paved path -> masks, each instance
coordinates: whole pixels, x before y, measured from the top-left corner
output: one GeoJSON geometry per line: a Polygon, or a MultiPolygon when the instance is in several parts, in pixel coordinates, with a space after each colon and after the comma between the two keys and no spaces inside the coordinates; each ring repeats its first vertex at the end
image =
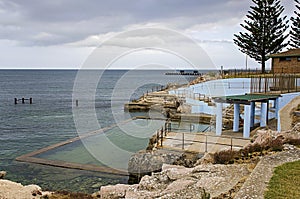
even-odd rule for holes
{"type": "Polygon", "coordinates": [[[163,144],[163,148],[167,149],[182,150],[186,150],[192,152],[202,153],[207,151],[208,152],[215,152],[220,150],[226,148],[230,149],[231,143],[233,146],[233,148],[241,148],[246,145],[250,143],[250,139],[245,139],[241,137],[240,136],[239,138],[237,133],[236,136],[231,139],[231,137],[229,136],[216,136],[212,134],[214,133],[205,133],[207,134],[199,133],[187,133],[169,132],[165,138],[164,136],[163,144]]]}
{"type": "Polygon", "coordinates": [[[285,163],[300,160],[300,150],[296,149],[295,150],[287,151],[274,154],[275,155],[267,156],[263,157],[259,163],[257,165],[249,177],[243,185],[237,194],[236,193],[235,199],[263,199],[264,197],[264,193],[269,182],[273,174],[274,168],[285,163]]]}
{"type": "Polygon", "coordinates": [[[279,113],[280,115],[280,119],[281,131],[285,131],[291,129],[292,119],[290,114],[293,108],[297,107],[300,102],[300,96],[296,97],[289,103],[281,109],[279,113]]]}

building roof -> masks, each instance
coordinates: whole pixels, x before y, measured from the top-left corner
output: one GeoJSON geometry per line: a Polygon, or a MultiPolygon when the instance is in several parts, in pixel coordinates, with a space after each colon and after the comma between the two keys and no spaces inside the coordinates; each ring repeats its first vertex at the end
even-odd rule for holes
{"type": "Polygon", "coordinates": [[[298,49],[291,49],[287,51],[281,53],[273,54],[272,54],[268,56],[272,58],[287,57],[296,57],[300,56],[300,48],[296,48],[298,49]]]}
{"type": "Polygon", "coordinates": [[[277,95],[271,94],[273,95],[267,94],[249,94],[245,93],[247,94],[241,95],[225,96],[219,97],[215,97],[214,100],[215,102],[224,103],[229,103],[250,104],[250,102],[262,102],[270,100],[275,100],[276,98],[281,97],[281,95],[277,95]]]}

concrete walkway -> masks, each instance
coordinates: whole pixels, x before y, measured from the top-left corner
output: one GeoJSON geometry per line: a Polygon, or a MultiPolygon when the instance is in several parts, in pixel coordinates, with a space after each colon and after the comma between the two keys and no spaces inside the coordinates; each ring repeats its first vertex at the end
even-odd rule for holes
{"type": "Polygon", "coordinates": [[[300,160],[300,150],[296,149],[295,150],[287,151],[274,154],[275,155],[267,156],[263,157],[257,165],[251,174],[234,198],[237,199],[263,199],[264,197],[264,193],[269,182],[273,174],[274,168],[285,163],[300,160]]]}
{"type": "Polygon", "coordinates": [[[291,127],[292,122],[291,115],[290,115],[293,108],[297,107],[300,102],[300,96],[296,97],[289,103],[281,109],[279,113],[280,115],[280,119],[281,131],[285,131],[290,129],[291,127]]]}
{"type": "Polygon", "coordinates": [[[250,143],[250,140],[242,138],[242,134],[236,133],[234,137],[228,136],[217,136],[213,133],[197,133],[169,132],[165,138],[164,136],[163,144],[163,148],[168,149],[179,150],[183,150],[200,153],[207,152],[215,152],[225,148],[231,149],[231,144],[235,148],[241,148],[246,145],[250,143]]]}

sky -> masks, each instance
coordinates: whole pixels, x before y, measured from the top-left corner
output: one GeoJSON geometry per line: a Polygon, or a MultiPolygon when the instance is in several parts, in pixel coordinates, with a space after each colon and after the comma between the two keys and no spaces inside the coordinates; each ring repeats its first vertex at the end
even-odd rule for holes
{"type": "MultiPolygon", "coordinates": [[[[112,61],[110,67],[121,68],[130,68],[138,65],[142,65],[150,67],[164,65],[168,65],[172,67],[181,68],[189,64],[185,61],[198,58],[198,60],[209,58],[211,63],[202,62],[203,68],[219,67],[240,69],[246,67],[246,56],[240,52],[233,42],[233,35],[243,30],[240,25],[243,21],[251,4],[251,0],[121,0],[0,0],[0,68],[11,69],[78,69],[84,67],[94,54],[97,58],[93,65],[101,65],[102,58],[118,58],[112,61]],[[194,44],[198,45],[200,49],[194,48],[194,44]],[[95,52],[102,53],[99,57],[95,52]],[[190,44],[194,50],[190,50],[190,44]],[[163,48],[158,51],[158,47],[163,48]]],[[[285,8],[284,14],[290,17],[294,9],[293,0],[281,0],[285,8]]],[[[253,60],[247,59],[248,68],[259,68],[259,64],[253,60]]],[[[196,61],[194,65],[200,63],[196,61]]]]}

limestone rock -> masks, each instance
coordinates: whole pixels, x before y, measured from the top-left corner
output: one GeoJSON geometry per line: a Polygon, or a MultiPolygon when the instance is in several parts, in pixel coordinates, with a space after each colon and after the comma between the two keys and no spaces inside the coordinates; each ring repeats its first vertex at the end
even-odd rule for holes
{"type": "Polygon", "coordinates": [[[193,169],[194,168],[186,168],[181,166],[169,165],[168,166],[164,165],[163,166],[163,172],[161,172],[167,175],[167,177],[171,180],[176,180],[184,177],[187,176],[192,173],[193,169]]]}
{"type": "Polygon", "coordinates": [[[32,185],[24,186],[22,184],[14,182],[7,180],[0,180],[0,198],[19,199],[28,199],[28,198],[32,199],[36,199],[41,197],[42,195],[42,191],[40,187],[36,185],[32,185]]]}
{"type": "Polygon", "coordinates": [[[167,186],[168,181],[169,181],[168,177],[164,174],[159,176],[149,176],[147,175],[142,178],[139,184],[138,189],[139,190],[141,190],[152,191],[165,189],[167,186]],[[163,181],[160,181],[161,180],[163,181]]]}
{"type": "Polygon", "coordinates": [[[102,186],[100,189],[100,195],[101,199],[115,199],[124,198],[126,194],[126,192],[130,186],[131,185],[120,184],[116,184],[118,185],[114,185],[102,186]]]}
{"type": "Polygon", "coordinates": [[[203,157],[201,159],[197,160],[197,162],[193,165],[196,166],[206,164],[212,164],[214,163],[214,159],[213,154],[209,153],[205,153],[203,157]]]}
{"type": "Polygon", "coordinates": [[[210,194],[206,193],[204,189],[200,187],[199,187],[195,184],[189,186],[184,189],[181,189],[164,195],[160,197],[157,198],[162,199],[179,199],[177,198],[184,199],[190,199],[195,198],[208,199],[210,198],[210,194]]]}
{"type": "MultiPolygon", "coordinates": [[[[119,192],[116,192],[114,188],[109,187],[111,192],[113,192],[113,195],[108,195],[112,198],[121,197],[119,198],[151,199],[158,198],[163,199],[176,198],[203,198],[216,197],[231,190],[239,181],[249,175],[250,173],[248,166],[243,164],[237,165],[214,165],[210,164],[197,166],[194,168],[184,168],[186,167],[163,164],[162,168],[162,172],[152,174],[151,176],[147,175],[143,177],[138,185],[129,185],[119,192]]],[[[101,192],[104,190],[109,190],[109,189],[101,188],[101,192]]]]}
{"type": "Polygon", "coordinates": [[[169,184],[166,188],[161,194],[163,195],[170,194],[174,193],[178,191],[182,191],[188,187],[194,184],[195,184],[195,180],[187,179],[180,179],[178,180],[177,180],[169,184]]]}
{"type": "Polygon", "coordinates": [[[286,144],[283,145],[283,150],[285,151],[289,151],[297,149],[296,148],[294,145],[286,144]]]}
{"type": "Polygon", "coordinates": [[[262,145],[266,145],[278,135],[275,135],[279,133],[269,130],[258,130],[256,133],[255,137],[254,135],[254,140],[253,144],[258,144],[262,146],[262,145]]]}
{"type": "Polygon", "coordinates": [[[285,132],[287,138],[288,137],[292,139],[300,139],[300,123],[298,123],[289,131],[285,132]]]}
{"type": "Polygon", "coordinates": [[[136,174],[150,173],[154,171],[159,171],[162,169],[162,165],[165,163],[167,164],[171,164],[175,162],[182,154],[178,152],[171,152],[167,153],[162,151],[153,151],[149,152],[143,151],[144,152],[137,153],[131,156],[131,157],[128,164],[128,169],[129,173],[136,174]]]}
{"type": "Polygon", "coordinates": [[[288,142],[290,140],[300,140],[300,123],[296,125],[295,124],[294,128],[288,131],[279,132],[270,130],[259,130],[257,131],[255,137],[254,135],[254,140],[253,145],[255,144],[259,144],[260,146],[264,146],[271,142],[272,141],[276,140],[280,140],[284,143],[288,142]]]}
{"type": "Polygon", "coordinates": [[[6,171],[0,171],[0,179],[4,179],[4,178],[6,175],[6,171]]]}

